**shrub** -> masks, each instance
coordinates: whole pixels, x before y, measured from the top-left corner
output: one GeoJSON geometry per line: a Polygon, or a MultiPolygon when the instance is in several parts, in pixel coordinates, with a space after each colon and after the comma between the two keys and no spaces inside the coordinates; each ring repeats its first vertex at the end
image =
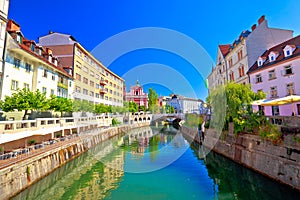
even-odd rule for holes
{"type": "Polygon", "coordinates": [[[117,120],[118,119],[113,118],[112,121],[112,125],[114,126],[122,123],[117,120]]]}
{"type": "Polygon", "coordinates": [[[32,145],[36,143],[36,140],[32,139],[34,140],[29,140],[28,143],[30,145],[32,145]]]}
{"type": "Polygon", "coordinates": [[[268,123],[264,125],[262,125],[259,129],[259,135],[260,135],[262,139],[266,139],[271,141],[275,144],[277,144],[281,142],[282,140],[282,134],[277,125],[272,124],[268,123]]]}

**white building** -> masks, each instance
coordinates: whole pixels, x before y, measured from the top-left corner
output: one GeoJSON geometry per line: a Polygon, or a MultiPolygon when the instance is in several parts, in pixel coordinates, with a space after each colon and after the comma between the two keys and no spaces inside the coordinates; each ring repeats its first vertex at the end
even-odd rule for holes
{"type": "MultiPolygon", "coordinates": [[[[9,0],[1,0],[0,3],[0,77],[2,76],[3,69],[4,65],[3,67],[5,61],[4,56],[5,50],[5,46],[6,28],[7,20],[9,5],[9,0]]],[[[1,83],[0,81],[0,87],[2,84],[2,82],[1,83]]],[[[2,78],[0,78],[1,81],[2,81],[2,78]]]]}
{"type": "Polygon", "coordinates": [[[168,100],[167,103],[168,104],[173,107],[174,107],[176,113],[199,113],[200,111],[201,104],[203,104],[203,101],[199,99],[191,98],[184,97],[176,95],[172,95],[171,99],[168,100]]]}
{"type": "Polygon", "coordinates": [[[57,58],[52,56],[52,53],[50,49],[46,49],[40,46],[36,45],[34,41],[25,38],[20,30],[20,26],[16,22],[9,20],[7,24],[7,33],[5,64],[3,70],[3,83],[1,89],[1,99],[4,100],[5,96],[11,96],[13,92],[19,89],[26,88],[32,91],[39,90],[47,95],[45,96],[50,98],[50,95],[67,98],[72,98],[73,84],[72,76],[70,75],[59,66],[57,58]]]}
{"type": "Polygon", "coordinates": [[[289,30],[273,28],[268,28],[268,22],[263,15],[258,21],[258,25],[254,24],[252,27],[252,32],[247,30],[242,32],[239,36],[233,43],[230,47],[228,52],[225,57],[226,64],[224,65],[225,69],[223,69],[222,60],[221,56],[221,65],[219,65],[218,59],[217,62],[216,69],[208,76],[209,86],[209,90],[219,84],[224,83],[224,73],[226,76],[226,81],[232,81],[243,84],[248,84],[249,80],[247,74],[248,69],[256,62],[257,58],[262,54],[268,49],[289,39],[293,38],[293,31],[289,30]],[[217,76],[218,72],[222,74],[222,76],[217,76]]]}

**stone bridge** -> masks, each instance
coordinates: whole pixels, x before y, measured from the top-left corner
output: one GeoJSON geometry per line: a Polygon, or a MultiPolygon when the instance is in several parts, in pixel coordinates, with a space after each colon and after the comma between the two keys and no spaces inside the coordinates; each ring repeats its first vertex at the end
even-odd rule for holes
{"type": "Polygon", "coordinates": [[[179,122],[185,118],[185,115],[183,114],[154,114],[152,117],[152,123],[172,123],[177,121],[178,122],[179,122]]]}

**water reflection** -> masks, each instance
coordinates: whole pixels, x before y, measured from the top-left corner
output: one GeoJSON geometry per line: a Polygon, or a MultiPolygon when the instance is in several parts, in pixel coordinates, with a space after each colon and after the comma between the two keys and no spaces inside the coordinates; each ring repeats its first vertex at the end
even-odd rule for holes
{"type": "MultiPolygon", "coordinates": [[[[272,200],[279,199],[277,200],[288,199],[299,199],[300,195],[300,192],[284,185],[279,184],[265,177],[246,168],[241,166],[234,162],[224,157],[213,152],[210,152],[205,158],[205,164],[209,175],[214,181],[213,189],[215,192],[215,197],[218,199],[240,199],[259,200],[263,199],[265,200],[269,199],[272,200]]],[[[192,148],[197,156],[203,155],[202,151],[198,150],[204,148],[197,144],[193,143],[192,148]]]]}
{"type": "Polygon", "coordinates": [[[205,149],[201,146],[193,144],[189,149],[189,144],[178,130],[163,128],[153,128],[147,127],[140,129],[136,129],[123,136],[115,137],[99,145],[68,163],[55,171],[14,198],[19,200],[28,199],[63,199],[144,199],[252,199],[297,199],[300,194],[296,191],[276,183],[223,157],[211,152],[206,157],[205,149]],[[137,174],[136,172],[150,172],[137,174]],[[161,169],[156,171],[150,171],[154,169],[161,169]],[[180,158],[172,162],[176,157],[180,158]],[[130,171],[135,173],[128,173],[130,171]]]}

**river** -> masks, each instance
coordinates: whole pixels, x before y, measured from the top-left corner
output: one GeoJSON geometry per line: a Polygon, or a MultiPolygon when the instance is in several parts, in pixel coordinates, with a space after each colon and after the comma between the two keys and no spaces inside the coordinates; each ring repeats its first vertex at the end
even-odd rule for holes
{"type": "Polygon", "coordinates": [[[298,199],[300,196],[299,192],[288,187],[277,183],[265,177],[239,165],[211,151],[203,158],[203,147],[187,141],[177,129],[146,127],[133,130],[121,136],[116,137],[104,142],[61,167],[49,175],[22,192],[12,199],[18,200],[29,199],[54,200],[59,199],[63,200],[70,199],[98,199],[121,200],[149,199],[153,200],[170,199],[257,199],[298,199]]]}

